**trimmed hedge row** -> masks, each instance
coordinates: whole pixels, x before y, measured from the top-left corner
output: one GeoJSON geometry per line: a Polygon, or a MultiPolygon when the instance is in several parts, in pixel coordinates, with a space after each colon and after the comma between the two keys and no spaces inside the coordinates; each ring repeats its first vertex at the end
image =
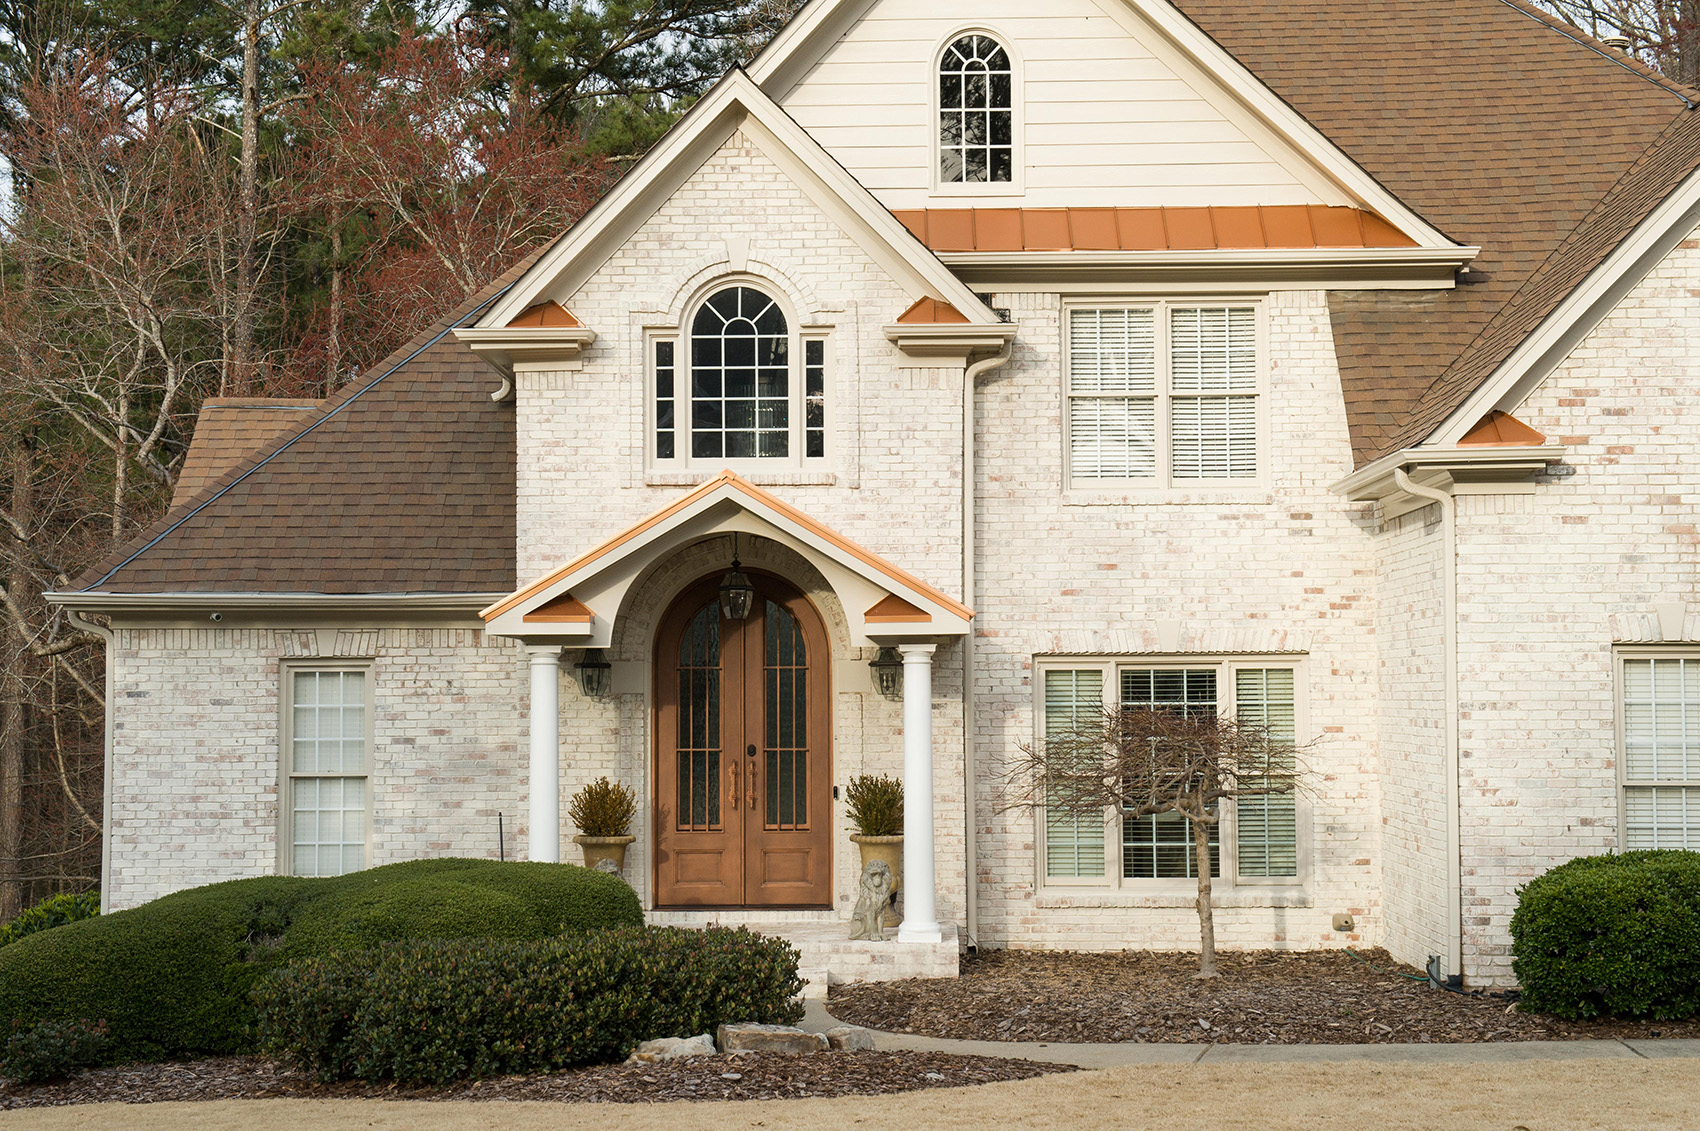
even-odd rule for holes
{"type": "Polygon", "coordinates": [[[4,948],[28,935],[100,915],[100,894],[98,889],[79,893],[66,893],[51,897],[25,910],[15,918],[0,927],[0,948],[4,948]]]}
{"type": "Polygon", "coordinates": [[[266,975],[254,992],[262,1048],[330,1081],[350,1078],[435,1083],[508,1074],[547,1072],[578,1064],[619,1061],[645,1038],[706,1032],[727,1021],[794,1023],[802,1018],[797,951],[782,939],[763,938],[744,929],[620,928],[536,942],[488,940],[418,941],[301,960],[266,975]]]}
{"type": "Polygon", "coordinates": [[[638,897],[622,880],[576,866],[449,859],[408,862],[332,878],[260,877],[186,890],[138,907],[32,934],[0,952],[0,1022],[33,1026],[44,1021],[105,1020],[112,1034],[102,1056],[109,1062],[244,1051],[254,1044],[254,1014],[249,993],[263,973],[294,959],[406,939],[488,937],[536,939],[589,928],[642,924],[638,897]]]}
{"type": "Polygon", "coordinates": [[[1665,850],[1579,858],[1547,872],[1522,888],[1511,926],[1515,972],[1520,983],[1522,1008],[1575,1020],[1605,1015],[1673,1020],[1700,1015],[1700,852],[1665,850]]]}

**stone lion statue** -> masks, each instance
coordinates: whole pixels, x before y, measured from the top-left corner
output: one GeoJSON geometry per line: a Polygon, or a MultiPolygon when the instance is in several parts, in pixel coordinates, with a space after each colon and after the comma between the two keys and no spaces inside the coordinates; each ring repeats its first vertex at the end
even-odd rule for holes
{"type": "Polygon", "coordinates": [[[884,915],[890,903],[893,884],[891,867],[883,861],[875,860],[864,865],[860,882],[860,894],[852,918],[852,931],[849,937],[853,940],[884,940],[884,915]]]}

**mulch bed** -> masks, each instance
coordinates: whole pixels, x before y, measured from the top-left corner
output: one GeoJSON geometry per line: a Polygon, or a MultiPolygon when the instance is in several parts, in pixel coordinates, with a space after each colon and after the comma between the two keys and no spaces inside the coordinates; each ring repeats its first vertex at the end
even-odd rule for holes
{"type": "Polygon", "coordinates": [[[1196,955],[1131,952],[1104,954],[1028,951],[992,951],[964,959],[961,978],[834,986],[828,1004],[835,1018],[880,1030],[940,1037],[1002,1041],[1305,1044],[1517,1041],[1615,1038],[1700,1037],[1700,1022],[1571,1021],[1519,1011],[1512,996],[1445,992],[1407,976],[1421,973],[1397,963],[1384,950],[1368,950],[1358,959],[1340,951],[1220,953],[1221,977],[1211,982],[1196,981],[1196,955]]]}
{"type": "Polygon", "coordinates": [[[599,1066],[545,1075],[508,1077],[442,1087],[369,1084],[355,1081],[321,1085],[311,1076],[260,1057],[221,1057],[182,1063],[129,1065],[89,1070],[63,1082],[0,1088],[0,1110],[88,1103],[138,1103],[263,1098],[601,1102],[636,1103],[702,1100],[765,1100],[886,1094],[1024,1079],[1073,1068],[1021,1060],[941,1054],[861,1051],[799,1056],[768,1053],[703,1056],[653,1064],[599,1066]]]}

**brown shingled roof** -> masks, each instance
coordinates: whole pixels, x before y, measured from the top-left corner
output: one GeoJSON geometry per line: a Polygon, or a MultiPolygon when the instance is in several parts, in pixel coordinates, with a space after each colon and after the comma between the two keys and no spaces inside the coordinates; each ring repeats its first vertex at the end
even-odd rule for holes
{"type": "Polygon", "coordinates": [[[504,593],[515,586],[515,439],[513,406],[489,399],[499,379],[490,366],[446,332],[481,309],[535,261],[533,255],[400,349],[365,378],[351,382],[276,445],[254,453],[220,477],[198,500],[171,513],[71,585],[74,590],[155,594],[159,592],[504,593]]]}
{"type": "Polygon", "coordinates": [[[213,483],[262,448],[270,452],[287,432],[292,432],[322,410],[322,402],[310,399],[258,398],[209,398],[203,403],[194,428],[192,441],[174,487],[171,506],[174,510],[199,497],[213,483]]]}
{"type": "Polygon", "coordinates": [[[1410,207],[1452,239],[1484,248],[1465,283],[1450,292],[1334,292],[1329,301],[1355,453],[1361,464],[1420,439],[1457,407],[1522,338],[1641,219],[1700,156],[1674,137],[1691,129],[1683,99],[1697,96],[1604,48],[1605,55],[1567,36],[1586,37],[1510,0],[1385,0],[1370,7],[1345,0],[1174,0],[1177,7],[1410,207]],[[1648,152],[1668,129],[1674,133],[1661,157],[1648,152]]]}

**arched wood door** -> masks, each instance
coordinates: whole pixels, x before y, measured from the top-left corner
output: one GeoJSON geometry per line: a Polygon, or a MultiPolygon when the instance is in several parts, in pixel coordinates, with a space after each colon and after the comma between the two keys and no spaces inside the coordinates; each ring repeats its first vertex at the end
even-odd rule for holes
{"type": "Polygon", "coordinates": [[[655,658],[655,888],[658,907],[830,907],[831,898],[830,776],[831,772],[830,655],[823,623],[802,593],[777,578],[747,570],[757,591],[749,617],[740,623],[721,617],[717,577],[703,580],[680,597],[663,618],[655,658]]]}

